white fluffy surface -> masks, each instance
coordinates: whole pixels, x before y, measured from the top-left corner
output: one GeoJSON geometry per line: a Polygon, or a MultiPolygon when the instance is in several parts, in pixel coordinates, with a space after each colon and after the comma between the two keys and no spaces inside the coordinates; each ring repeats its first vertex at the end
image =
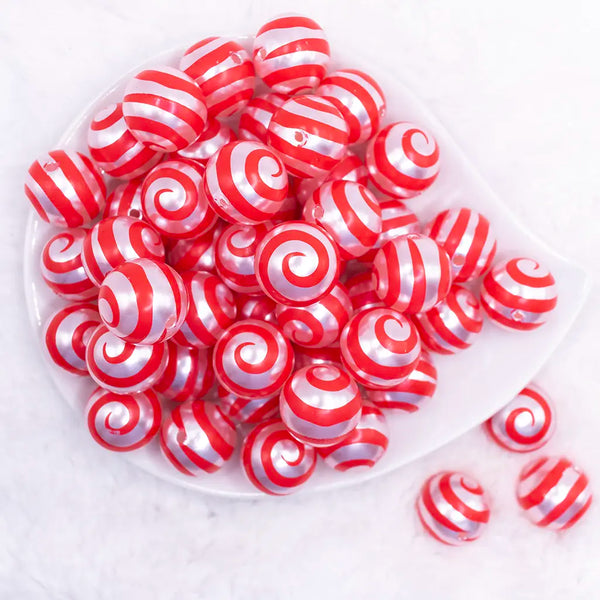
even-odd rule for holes
{"type": "MultiPolygon", "coordinates": [[[[21,188],[27,164],[40,152],[49,149],[76,113],[114,78],[147,57],[210,32],[251,32],[272,14],[299,9],[320,21],[332,40],[385,53],[382,57],[446,124],[499,195],[542,239],[599,274],[600,169],[598,165],[600,87],[597,64],[600,47],[598,10],[595,2],[499,0],[308,1],[276,0],[251,1],[145,0],[23,0],[3,3],[0,24],[0,179],[2,183],[0,274],[2,400],[0,404],[0,600],[236,599],[423,598],[554,599],[597,598],[600,585],[600,503],[571,531],[560,535],[534,528],[521,515],[514,499],[515,478],[528,457],[510,455],[491,444],[479,428],[416,463],[362,487],[321,495],[252,502],[230,501],[195,494],[158,481],[93,445],[51,385],[27,320],[22,291],[22,241],[28,207],[21,188]],[[462,549],[445,548],[424,535],[412,506],[421,481],[435,470],[463,469],[478,477],[494,499],[490,526],[480,541],[462,549]]],[[[537,380],[554,396],[559,412],[558,430],[547,451],[566,454],[587,470],[595,487],[600,481],[598,454],[600,293],[596,284],[582,316],[537,380]]]]}

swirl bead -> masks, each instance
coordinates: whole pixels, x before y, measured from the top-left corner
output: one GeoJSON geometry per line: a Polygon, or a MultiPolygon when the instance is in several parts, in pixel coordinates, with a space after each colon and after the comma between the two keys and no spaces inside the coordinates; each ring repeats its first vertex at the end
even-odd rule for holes
{"type": "Polygon", "coordinates": [[[533,330],[544,324],[557,303],[557,292],[554,277],[547,269],[535,260],[528,258],[513,258],[497,263],[484,278],[481,290],[481,303],[488,316],[494,324],[512,330],[533,330]]]}
{"type": "Polygon", "coordinates": [[[230,127],[214,118],[209,118],[206,127],[200,136],[189,146],[177,152],[175,157],[196,161],[204,164],[224,146],[232,142],[236,141],[237,138],[234,131],[230,127]]]}
{"type": "Polygon", "coordinates": [[[266,296],[255,296],[237,295],[238,319],[254,319],[267,322],[273,324],[277,324],[276,311],[276,303],[266,296]]]}
{"type": "Polygon", "coordinates": [[[218,386],[218,397],[219,405],[224,414],[236,425],[258,423],[279,416],[279,396],[277,394],[263,398],[241,398],[235,394],[231,393],[222,386],[218,386]]]}
{"type": "Polygon", "coordinates": [[[93,439],[100,445],[106,449],[118,452],[129,452],[142,447],[149,443],[157,433],[160,427],[162,415],[161,405],[155,393],[151,390],[133,394],[118,394],[99,387],[91,395],[85,407],[85,416],[88,427],[93,439]]]}
{"type": "Polygon", "coordinates": [[[478,539],[484,530],[489,520],[489,501],[486,493],[477,481],[461,473],[448,471],[439,473],[429,478],[424,484],[418,497],[416,506],[419,519],[426,530],[433,538],[447,545],[458,546],[478,539]]]}
{"type": "Polygon", "coordinates": [[[502,447],[513,452],[528,452],[536,450],[545,445],[554,433],[555,425],[555,413],[552,402],[544,392],[533,384],[529,384],[512,400],[485,423],[485,427],[493,440],[502,447]]]}
{"type": "Polygon", "coordinates": [[[411,123],[401,122],[391,124],[381,129],[369,143],[366,153],[365,160],[373,184],[381,193],[397,198],[411,198],[423,192],[433,184],[439,172],[439,149],[435,138],[424,129],[411,123]]]}
{"type": "Polygon", "coordinates": [[[436,244],[434,240],[425,236],[415,234],[390,240],[377,252],[373,264],[375,290],[380,299],[388,306],[400,312],[417,313],[428,311],[445,298],[450,290],[452,282],[452,269],[450,260],[446,252],[436,244]]]}
{"type": "Polygon", "coordinates": [[[216,272],[215,253],[217,241],[225,227],[225,223],[219,220],[214,228],[196,238],[190,239],[169,239],[166,246],[166,260],[177,272],[182,273],[186,271],[204,271],[214,273],[216,272]]]}
{"type": "Polygon", "coordinates": [[[248,319],[232,324],[219,339],[213,353],[213,365],[218,382],[229,391],[243,398],[267,397],[278,392],[293,371],[294,355],[291,346],[278,327],[267,323],[251,319],[248,319]]]}
{"type": "Polygon", "coordinates": [[[57,311],[50,317],[45,326],[44,337],[46,348],[52,361],[61,368],[76,375],[84,376],[88,374],[85,358],[86,347],[92,333],[100,323],[100,319],[97,308],[94,304],[86,303],[75,303],[57,311]]]}
{"type": "Polygon", "coordinates": [[[203,132],[207,119],[207,109],[204,95],[193,79],[181,71],[171,67],[159,67],[140,72],[127,84],[122,105],[123,115],[128,128],[135,138],[150,148],[160,152],[175,152],[192,144],[203,132]]]}
{"type": "Polygon", "coordinates": [[[255,271],[258,282],[262,291],[277,303],[298,306],[305,306],[320,300],[332,290],[339,277],[339,256],[337,248],[330,236],[319,226],[300,221],[290,221],[276,226],[267,233],[257,247],[255,258],[255,271]]]}
{"type": "Polygon", "coordinates": [[[88,157],[78,152],[61,150],[54,150],[40,157],[29,166],[24,186],[25,194],[43,221],[59,227],[78,227],[89,224],[100,214],[104,207],[106,196],[106,187],[100,171],[88,157]]]}
{"type": "Polygon", "coordinates": [[[125,216],[140,220],[144,220],[142,209],[141,193],[143,180],[139,178],[119,184],[107,198],[105,207],[102,215],[102,219],[120,216],[125,216]]]}
{"type": "Polygon", "coordinates": [[[354,311],[357,311],[369,308],[385,306],[375,291],[375,285],[371,272],[362,272],[354,275],[347,280],[345,285],[353,307],[354,311]]]}
{"type": "Polygon", "coordinates": [[[421,344],[415,326],[405,317],[396,311],[385,308],[370,308],[356,313],[342,331],[340,343],[342,362],[356,380],[367,387],[387,389],[399,384],[407,378],[417,366],[421,352],[421,344]]]}
{"type": "Polygon", "coordinates": [[[342,364],[339,346],[334,346],[318,348],[312,348],[299,346],[295,346],[295,363],[296,369],[314,365],[331,364],[342,367],[342,364]]]}
{"type": "Polygon", "coordinates": [[[216,472],[231,458],[237,441],[237,434],[234,425],[223,413],[218,405],[201,400],[188,400],[176,407],[164,421],[160,431],[160,447],[164,456],[177,470],[186,475],[193,476],[216,472]]]}
{"type": "Polygon", "coordinates": [[[568,459],[563,457],[543,457],[534,460],[525,466],[520,473],[516,493],[518,502],[529,520],[536,525],[554,530],[566,530],[580,520],[590,507],[592,500],[592,494],[587,476],[582,470],[568,459]]]}
{"type": "Polygon", "coordinates": [[[94,298],[97,294],[97,288],[88,276],[83,266],[82,257],[83,242],[88,231],[80,227],[60,232],[47,241],[42,251],[40,263],[41,274],[45,282],[54,293],[68,300],[75,301],[88,300],[94,298]]]}
{"type": "Polygon", "coordinates": [[[266,144],[268,135],[268,128],[273,115],[290,97],[286,95],[277,93],[267,93],[252,98],[247,105],[241,112],[238,131],[239,138],[246,140],[256,141],[266,144]]]}
{"type": "Polygon", "coordinates": [[[279,419],[271,419],[255,426],[245,439],[242,448],[242,464],[246,475],[251,484],[264,493],[271,495],[287,495],[294,492],[308,480],[315,470],[317,457],[314,448],[301,442],[293,437],[279,419]]]}

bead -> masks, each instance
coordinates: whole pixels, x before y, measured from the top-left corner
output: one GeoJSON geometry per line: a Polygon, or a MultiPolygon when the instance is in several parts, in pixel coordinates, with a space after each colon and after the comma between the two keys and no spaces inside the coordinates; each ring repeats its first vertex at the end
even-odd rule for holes
{"type": "Polygon", "coordinates": [[[375,292],[375,285],[373,280],[372,273],[370,271],[355,274],[347,280],[345,285],[352,303],[353,309],[357,311],[369,308],[385,306],[375,292]]]}
{"type": "Polygon", "coordinates": [[[577,522],[587,511],[592,501],[592,495],[587,476],[581,470],[568,459],[563,457],[541,457],[533,460],[521,471],[517,487],[517,498],[519,504],[531,522],[538,526],[556,530],[564,530],[569,528],[577,522]]]}
{"type": "Polygon", "coordinates": [[[140,220],[144,220],[142,209],[142,196],[141,196],[143,180],[140,178],[119,184],[108,197],[106,203],[105,208],[102,214],[102,219],[119,216],[125,216],[140,220]]]}
{"type": "Polygon", "coordinates": [[[297,15],[288,15],[275,18],[269,21],[259,29],[254,40],[253,51],[253,59],[257,75],[262,78],[266,85],[276,91],[292,95],[315,88],[324,76],[330,57],[330,49],[323,30],[316,22],[309,18],[297,15]]]}
{"type": "Polygon", "coordinates": [[[483,311],[478,300],[468,289],[455,285],[451,289],[447,296],[433,308],[426,312],[414,315],[413,320],[416,326],[424,346],[433,351],[444,354],[454,354],[471,346],[479,335],[483,325],[483,311]]]}
{"type": "Polygon", "coordinates": [[[90,124],[87,135],[87,142],[91,157],[104,172],[112,177],[128,180],[141,176],[157,164],[162,159],[162,153],[148,147],[136,139],[127,127],[123,114],[122,103],[113,103],[96,113],[90,124]]]}
{"type": "Polygon", "coordinates": [[[254,91],[255,81],[254,67],[249,54],[241,45],[234,41],[223,37],[211,37],[204,39],[187,49],[178,66],[197,83],[205,97],[208,114],[213,117],[229,117],[240,112],[252,97],[254,91]]]}
{"type": "Polygon", "coordinates": [[[194,238],[212,229],[218,220],[202,190],[204,167],[194,161],[178,159],[164,162],[156,166],[145,178],[142,189],[142,206],[144,217],[165,237],[189,239],[194,238]]]}
{"type": "Polygon", "coordinates": [[[112,217],[100,221],[88,232],[83,242],[82,259],[83,266],[89,278],[95,285],[100,286],[104,280],[105,276],[115,268],[127,262],[142,258],[158,261],[164,261],[164,246],[158,233],[148,224],[130,217],[112,217]]]}
{"type": "Polygon", "coordinates": [[[319,225],[327,231],[338,245],[341,259],[346,260],[359,257],[369,251],[377,241],[382,229],[381,209],[375,196],[363,185],[353,182],[339,180],[325,183],[316,190],[311,198],[305,204],[303,214],[305,220],[319,225]]]}
{"type": "Polygon", "coordinates": [[[97,295],[98,289],[89,278],[83,266],[81,257],[83,245],[87,230],[79,228],[61,231],[47,241],[42,251],[40,263],[41,274],[45,282],[52,291],[65,299],[74,301],[89,300],[97,295]]]}
{"type": "Polygon", "coordinates": [[[256,224],[269,220],[279,211],[287,195],[288,187],[287,173],[281,160],[271,149],[261,143],[250,141],[237,141],[222,147],[208,162],[204,179],[204,192],[213,210],[222,218],[231,223],[256,224]]]}
{"type": "Polygon", "coordinates": [[[330,236],[319,226],[300,221],[290,221],[276,226],[268,232],[257,247],[255,258],[255,271],[258,282],[262,290],[277,303],[298,306],[304,306],[314,303],[329,293],[337,281],[339,273],[339,256],[337,248],[330,236]]]}
{"type": "Polygon", "coordinates": [[[237,308],[234,295],[218,276],[200,271],[190,271],[182,274],[182,278],[189,300],[189,308],[186,319],[173,340],[179,344],[199,348],[205,348],[213,346],[228,327],[234,322],[237,312],[237,308]]]}
{"type": "Polygon", "coordinates": [[[295,307],[283,305],[277,305],[276,312],[277,321],[283,332],[293,343],[307,347],[327,347],[337,342],[342,330],[352,315],[353,307],[347,292],[342,284],[336,283],[331,292],[315,303],[302,307],[295,307]]]}
{"type": "Polygon", "coordinates": [[[136,139],[154,150],[164,152],[175,152],[192,144],[204,130],[207,119],[207,109],[204,95],[194,80],[181,71],[171,67],[160,67],[140,72],[126,85],[122,107],[127,126],[136,139]]]}
{"type": "Polygon", "coordinates": [[[217,471],[231,458],[237,441],[235,426],[223,413],[218,405],[201,400],[189,400],[176,407],[164,421],[160,431],[160,446],[163,454],[174,467],[182,473],[189,476],[196,476],[217,471]]]}
{"type": "Polygon", "coordinates": [[[316,447],[325,447],[337,444],[352,432],[360,420],[362,400],[358,386],[346,371],[334,365],[323,364],[309,366],[298,370],[288,379],[280,394],[280,412],[282,421],[296,439],[316,447]]]}
{"type": "Polygon", "coordinates": [[[423,349],[416,367],[404,381],[397,385],[388,389],[366,389],[366,398],[381,409],[392,410],[399,410],[409,413],[417,412],[423,404],[433,397],[437,386],[437,370],[428,352],[423,349]]]}
{"type": "Polygon", "coordinates": [[[190,239],[169,239],[166,248],[167,263],[180,273],[191,270],[196,271],[203,271],[216,273],[215,256],[216,243],[225,226],[224,222],[219,220],[213,229],[196,238],[190,239]]]}
{"type": "Polygon", "coordinates": [[[295,365],[297,369],[313,365],[332,364],[342,367],[340,351],[339,346],[333,347],[313,348],[297,346],[295,348],[295,365]]]}
{"type": "Polygon", "coordinates": [[[139,259],[118,266],[106,276],[99,291],[98,308],[102,321],[113,334],[128,342],[136,344],[153,344],[165,341],[173,337],[181,327],[186,317],[188,309],[188,295],[181,276],[167,264],[146,259],[139,259]]]}
{"type": "Polygon", "coordinates": [[[489,501],[485,492],[478,482],[464,474],[456,472],[441,472],[429,478],[422,487],[416,506],[419,518],[426,531],[437,540],[448,545],[458,546],[478,539],[482,533],[489,519],[489,501]]]}
{"type": "Polygon", "coordinates": [[[79,227],[92,221],[103,211],[106,195],[106,186],[99,170],[88,157],[78,152],[59,150],[55,150],[39,157],[29,168],[24,187],[26,195],[42,220],[59,227],[79,227]]]}
{"type": "Polygon", "coordinates": [[[75,303],[55,312],[49,319],[45,327],[44,336],[45,343],[49,356],[54,363],[63,369],[71,373],[84,376],[88,374],[85,358],[86,348],[91,334],[101,322],[97,308],[94,304],[86,303],[75,303]]]}
{"type": "Polygon", "coordinates": [[[266,397],[278,392],[292,372],[294,361],[293,349],[279,328],[271,324],[251,319],[248,319],[232,324],[219,339],[213,352],[213,363],[217,379],[224,388],[242,398],[266,397]]]}
{"type": "Polygon", "coordinates": [[[272,495],[287,495],[294,492],[307,481],[314,471],[316,466],[316,453],[314,448],[299,441],[290,434],[283,423],[278,419],[271,419],[255,426],[245,439],[242,448],[242,464],[246,475],[251,484],[264,493],[272,495]]]}
{"type": "Polygon", "coordinates": [[[377,252],[373,264],[375,290],[380,299],[388,306],[401,312],[412,313],[427,312],[446,297],[452,284],[452,268],[448,254],[431,239],[422,235],[412,234],[390,240],[377,252]]]}
{"type": "Polygon", "coordinates": [[[279,395],[277,394],[263,398],[241,398],[225,389],[224,387],[218,385],[218,391],[219,405],[224,414],[236,425],[258,423],[279,416],[279,395]]]}
{"type": "Polygon", "coordinates": [[[495,256],[497,243],[489,222],[483,215],[471,209],[464,208],[446,210],[438,214],[432,222],[426,228],[425,233],[437,242],[448,254],[452,263],[454,281],[458,283],[475,279],[488,271],[495,256]]]}
{"type": "Polygon", "coordinates": [[[487,430],[493,440],[503,448],[516,452],[528,452],[536,450],[545,445],[552,436],[555,428],[555,413],[551,400],[543,391],[533,384],[529,384],[512,400],[502,409],[492,416],[485,424],[487,430]]]}
{"type": "Polygon", "coordinates": [[[214,118],[209,118],[205,129],[198,139],[189,146],[177,152],[175,156],[181,158],[192,160],[205,164],[221,148],[227,144],[236,141],[237,138],[234,132],[230,127],[214,118]]]}
{"type": "Polygon", "coordinates": [[[277,324],[276,313],[276,304],[271,299],[264,295],[254,296],[238,295],[238,319],[254,319],[267,322],[273,324],[277,324]]]}
{"type": "Polygon", "coordinates": [[[269,125],[273,115],[290,97],[286,95],[277,93],[268,93],[253,97],[241,113],[239,124],[238,133],[240,139],[256,141],[266,144],[267,142],[269,125]]]}
{"type": "Polygon", "coordinates": [[[95,329],[90,338],[86,350],[86,362],[89,373],[99,386],[114,392],[124,394],[144,391],[153,386],[165,370],[167,355],[165,342],[152,345],[139,345],[124,341],[110,332],[103,323],[95,329]]]}
{"type": "Polygon", "coordinates": [[[339,471],[344,471],[371,468],[382,458],[387,449],[389,441],[389,430],[385,416],[375,405],[369,402],[363,402],[360,419],[354,430],[340,442],[332,446],[318,449],[318,454],[328,466],[339,471]]]}
{"type": "Polygon", "coordinates": [[[532,330],[544,324],[557,303],[557,292],[554,278],[550,272],[538,262],[529,258],[512,258],[496,264],[490,272],[485,276],[481,290],[481,303],[489,318],[497,325],[512,330],[532,330]]]}
{"type": "Polygon", "coordinates": [[[411,198],[421,193],[432,185],[439,172],[439,151],[437,143],[434,137],[424,129],[411,123],[399,122],[387,126],[378,132],[376,136],[370,141],[366,152],[365,161],[373,184],[380,192],[396,198],[411,198]]]}
{"type": "Polygon", "coordinates": [[[142,447],[149,443],[157,433],[160,427],[162,415],[161,405],[155,393],[151,390],[133,394],[118,394],[98,387],[91,395],[85,407],[85,417],[90,432],[94,440],[103,447],[109,450],[120,452],[132,451],[142,447]]]}
{"type": "Polygon", "coordinates": [[[292,220],[297,220],[299,217],[299,208],[297,200],[295,196],[288,185],[288,192],[279,209],[267,223],[272,225],[292,220]]]}
{"type": "Polygon", "coordinates": [[[386,389],[399,384],[407,378],[416,367],[421,353],[421,344],[415,326],[405,317],[396,311],[385,308],[370,308],[356,313],[342,331],[340,342],[342,361],[344,365],[358,382],[368,387],[386,389]]]}
{"type": "Polygon", "coordinates": [[[162,375],[154,385],[153,389],[169,400],[177,402],[183,402],[189,399],[201,399],[207,394],[214,382],[214,373],[207,349],[188,348],[177,344],[172,341],[167,341],[167,360],[165,369],[162,375]]]}
{"type": "Polygon", "coordinates": [[[345,156],[348,143],[348,127],[339,110],[328,100],[312,95],[306,95],[293,98],[285,102],[273,116],[269,124],[268,143],[281,157],[290,175],[303,178],[325,177],[345,156]]]}
{"type": "Polygon", "coordinates": [[[380,127],[380,121],[385,113],[386,104],[383,92],[375,80],[367,74],[361,71],[350,69],[343,69],[331,73],[324,79],[316,90],[316,94],[327,98],[339,109],[349,126],[349,144],[357,144],[367,141],[376,134],[380,127]]]}

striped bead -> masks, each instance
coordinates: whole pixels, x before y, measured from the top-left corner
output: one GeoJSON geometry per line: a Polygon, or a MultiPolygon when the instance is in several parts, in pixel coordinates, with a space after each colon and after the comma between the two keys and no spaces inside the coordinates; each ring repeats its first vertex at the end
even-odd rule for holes
{"type": "Polygon", "coordinates": [[[276,313],[276,303],[264,295],[252,296],[237,294],[238,316],[239,319],[255,319],[273,324],[277,324],[276,313]]]}
{"type": "Polygon", "coordinates": [[[235,141],[237,138],[234,131],[230,127],[214,118],[209,118],[205,129],[197,140],[189,146],[177,152],[176,157],[197,161],[204,164],[225,145],[235,141]]]}
{"type": "Polygon", "coordinates": [[[190,239],[168,239],[166,249],[167,263],[180,273],[187,271],[203,271],[216,273],[215,256],[216,243],[225,226],[224,222],[218,221],[214,228],[196,238],[190,239]]]}
{"type": "Polygon", "coordinates": [[[144,220],[142,209],[142,189],[143,179],[140,178],[119,184],[108,197],[102,216],[102,220],[110,217],[125,216],[140,220],[144,220]]]}
{"type": "Polygon", "coordinates": [[[269,125],[273,116],[278,109],[289,99],[288,95],[276,93],[268,93],[253,97],[241,112],[238,130],[238,134],[240,139],[256,141],[266,144],[267,142],[269,125]]]}
{"type": "Polygon", "coordinates": [[[354,310],[355,311],[376,307],[383,307],[385,306],[375,291],[375,285],[373,280],[372,273],[370,271],[355,274],[348,279],[345,284],[354,310]]]}
{"type": "Polygon", "coordinates": [[[334,347],[334,346],[318,348],[313,348],[302,346],[295,346],[295,365],[297,369],[314,365],[331,364],[342,367],[342,364],[339,345],[334,347]]]}
{"type": "Polygon", "coordinates": [[[218,385],[218,398],[219,405],[223,413],[236,425],[258,423],[279,416],[279,395],[277,394],[262,398],[242,398],[230,392],[222,386],[218,385]]]}

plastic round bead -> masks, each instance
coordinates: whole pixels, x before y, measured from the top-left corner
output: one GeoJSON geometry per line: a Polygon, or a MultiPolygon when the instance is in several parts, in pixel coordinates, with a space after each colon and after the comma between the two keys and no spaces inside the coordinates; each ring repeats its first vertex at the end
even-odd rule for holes
{"type": "Polygon", "coordinates": [[[185,149],[181,150],[176,153],[177,157],[196,161],[204,164],[225,145],[235,141],[237,138],[234,132],[229,126],[214,118],[209,118],[205,129],[198,139],[185,149]]]}
{"type": "Polygon", "coordinates": [[[169,239],[166,246],[166,260],[174,269],[180,273],[187,271],[203,271],[216,273],[215,254],[217,241],[225,226],[224,221],[218,221],[215,227],[209,231],[196,238],[190,239],[169,239]]]}
{"type": "Polygon", "coordinates": [[[241,112],[238,131],[239,137],[241,139],[256,141],[266,144],[267,142],[269,125],[273,115],[290,97],[286,95],[277,93],[268,93],[254,97],[241,112]]]}
{"type": "Polygon", "coordinates": [[[380,299],[375,290],[375,284],[373,280],[372,273],[369,271],[356,274],[349,278],[345,283],[354,310],[357,311],[375,307],[386,307],[380,299]]]}
{"type": "Polygon", "coordinates": [[[142,209],[142,205],[141,196],[143,180],[140,178],[125,182],[118,185],[107,198],[106,204],[102,216],[102,220],[110,217],[125,216],[140,220],[144,220],[142,209]]]}
{"type": "Polygon", "coordinates": [[[314,365],[331,364],[342,367],[342,364],[340,350],[339,346],[332,346],[320,348],[312,348],[299,346],[295,346],[295,367],[298,369],[305,367],[314,365]]]}
{"type": "Polygon", "coordinates": [[[238,319],[254,319],[267,322],[273,324],[277,324],[276,311],[276,303],[266,296],[262,295],[258,296],[254,296],[238,295],[237,299],[238,311],[238,319]]]}
{"type": "Polygon", "coordinates": [[[258,423],[279,416],[279,398],[278,394],[261,398],[241,398],[235,394],[231,393],[222,386],[218,386],[218,397],[219,405],[224,414],[236,425],[258,423]]]}

